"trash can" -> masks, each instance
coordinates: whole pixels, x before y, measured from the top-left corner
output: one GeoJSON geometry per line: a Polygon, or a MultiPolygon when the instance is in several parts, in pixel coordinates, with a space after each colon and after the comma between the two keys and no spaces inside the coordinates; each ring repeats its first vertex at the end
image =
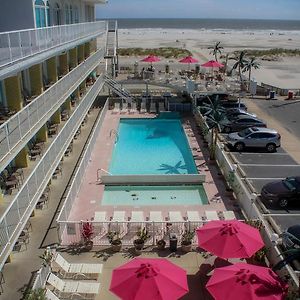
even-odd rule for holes
{"type": "Polygon", "coordinates": [[[269,97],[270,99],[274,99],[275,97],[275,91],[270,91],[269,97]]]}
{"type": "Polygon", "coordinates": [[[293,91],[288,91],[288,99],[293,99],[294,95],[293,91]]]}
{"type": "Polygon", "coordinates": [[[200,73],[200,67],[201,66],[197,65],[195,67],[195,73],[198,74],[200,73]]]}
{"type": "Polygon", "coordinates": [[[178,240],[176,234],[172,233],[170,233],[169,238],[170,245],[169,248],[171,252],[176,252],[177,250],[177,244],[178,240]]]}

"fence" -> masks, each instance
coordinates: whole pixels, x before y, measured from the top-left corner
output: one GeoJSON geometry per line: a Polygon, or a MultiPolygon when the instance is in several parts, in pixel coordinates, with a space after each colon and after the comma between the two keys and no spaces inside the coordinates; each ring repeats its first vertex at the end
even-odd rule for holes
{"type": "Polygon", "coordinates": [[[106,32],[107,22],[103,21],[99,21],[97,22],[90,22],[86,23],[65,25],[48,27],[16,31],[6,32],[0,34],[0,68],[5,66],[8,64],[42,52],[51,48],[68,43],[81,38],[92,37],[106,32]]]}
{"type": "Polygon", "coordinates": [[[46,281],[48,277],[48,276],[51,272],[51,268],[48,264],[47,266],[43,266],[37,271],[35,279],[32,286],[32,290],[38,289],[41,288],[43,289],[45,287],[46,281]]]}
{"type": "Polygon", "coordinates": [[[17,238],[25,225],[48,182],[59,163],[61,158],[66,150],[78,128],[82,122],[89,109],[102,88],[104,83],[104,78],[102,74],[97,80],[80,102],[71,116],[54,140],[34,169],[3,214],[0,220],[0,270],[3,265],[13,246],[17,238]]]}
{"type": "Polygon", "coordinates": [[[60,80],[58,81],[42,94],[33,100],[30,104],[26,106],[20,111],[13,116],[6,122],[0,126],[0,160],[1,164],[0,169],[0,173],[5,167],[4,158],[8,164],[13,154],[19,152],[25,145],[36,133],[40,128],[63,103],[99,63],[99,60],[104,57],[104,50],[100,49],[85,61],[75,68],[60,80]]]}
{"type": "Polygon", "coordinates": [[[95,144],[96,140],[102,124],[109,105],[109,101],[107,100],[103,108],[91,135],[85,147],[84,153],[83,153],[81,162],[80,163],[71,182],[70,187],[66,196],[65,201],[62,207],[59,215],[57,219],[58,222],[64,221],[68,220],[69,214],[71,210],[72,206],[80,187],[85,171],[90,159],[91,153],[95,144]]]}

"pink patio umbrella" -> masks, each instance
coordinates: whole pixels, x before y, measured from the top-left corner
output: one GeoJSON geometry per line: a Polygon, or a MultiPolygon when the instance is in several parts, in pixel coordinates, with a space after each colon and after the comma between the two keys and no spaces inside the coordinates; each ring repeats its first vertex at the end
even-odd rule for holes
{"type": "Polygon", "coordinates": [[[206,285],[206,287],[215,300],[234,300],[238,299],[249,300],[284,300],[288,289],[288,285],[282,281],[280,279],[270,268],[256,266],[244,263],[237,263],[237,264],[215,269],[213,274],[206,285]]]}
{"type": "Polygon", "coordinates": [[[178,299],[184,295],[189,291],[187,283],[187,278],[186,271],[175,265],[166,259],[149,259],[135,258],[129,262],[113,270],[112,278],[110,287],[110,291],[112,292],[123,300],[173,300],[178,299]]]}
{"type": "Polygon", "coordinates": [[[210,61],[209,61],[201,65],[202,67],[213,68],[219,68],[224,66],[224,65],[216,61],[212,60],[210,61]]]}
{"type": "Polygon", "coordinates": [[[152,63],[155,62],[159,62],[160,60],[160,58],[154,55],[150,55],[141,60],[143,62],[148,62],[152,63]]]}
{"type": "Polygon", "coordinates": [[[188,68],[190,69],[190,64],[192,63],[196,63],[199,61],[191,56],[188,56],[178,61],[181,63],[185,63],[188,64],[188,68]]]}
{"type": "Polygon", "coordinates": [[[216,221],[211,221],[207,223],[202,227],[197,229],[198,242],[198,246],[224,259],[231,258],[247,258],[252,256],[253,254],[264,246],[262,239],[258,230],[255,228],[242,222],[235,220],[227,220],[223,221],[220,220],[216,221]]]}

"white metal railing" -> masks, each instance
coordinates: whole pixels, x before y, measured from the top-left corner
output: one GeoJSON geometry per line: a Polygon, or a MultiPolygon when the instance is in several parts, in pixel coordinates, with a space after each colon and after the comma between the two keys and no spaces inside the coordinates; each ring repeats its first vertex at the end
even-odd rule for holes
{"type": "Polygon", "coordinates": [[[72,179],[69,189],[59,215],[57,219],[58,222],[63,221],[67,221],[74,201],[79,190],[85,171],[90,159],[91,154],[101,127],[107,111],[109,106],[109,101],[107,100],[103,108],[91,135],[87,143],[79,165],[73,178],[72,179]]]}
{"type": "Polygon", "coordinates": [[[106,21],[99,21],[97,22],[92,22],[76,24],[64,25],[48,27],[7,32],[0,33],[0,68],[24,58],[40,53],[44,51],[70,42],[82,38],[96,36],[106,32],[106,21]]]}
{"type": "Polygon", "coordinates": [[[57,110],[79,85],[99,63],[99,60],[104,57],[104,50],[100,49],[86,60],[71,71],[34,100],[13,116],[6,122],[0,126],[0,172],[12,158],[10,157],[21,150],[24,146],[50,117],[57,110]],[[6,164],[2,162],[6,159],[6,164]]]}
{"type": "Polygon", "coordinates": [[[53,141],[43,156],[22,186],[10,204],[5,211],[0,219],[0,269],[1,269],[7,258],[15,242],[26,223],[43,191],[47,185],[53,173],[59,164],[60,160],[92,104],[104,85],[104,77],[101,75],[80,102],[64,126],[53,141]]]}
{"type": "Polygon", "coordinates": [[[48,277],[51,272],[51,268],[48,264],[47,266],[43,266],[37,271],[35,280],[34,281],[32,286],[32,290],[38,289],[41,288],[43,289],[44,288],[48,277]]]}

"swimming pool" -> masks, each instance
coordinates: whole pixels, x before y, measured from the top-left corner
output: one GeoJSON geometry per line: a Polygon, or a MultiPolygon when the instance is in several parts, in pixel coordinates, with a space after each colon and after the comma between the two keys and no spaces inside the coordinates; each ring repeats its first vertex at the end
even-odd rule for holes
{"type": "Polygon", "coordinates": [[[197,169],[186,137],[182,127],[180,119],[167,119],[163,118],[147,119],[127,119],[125,118],[120,120],[117,137],[109,169],[109,171],[112,175],[155,174],[198,174],[197,169]]]}
{"type": "Polygon", "coordinates": [[[200,205],[207,204],[208,202],[206,194],[202,185],[188,185],[186,186],[105,186],[104,192],[101,205],[122,206],[120,205],[129,206],[147,206],[174,205],[188,206],[189,205],[200,205]]]}

